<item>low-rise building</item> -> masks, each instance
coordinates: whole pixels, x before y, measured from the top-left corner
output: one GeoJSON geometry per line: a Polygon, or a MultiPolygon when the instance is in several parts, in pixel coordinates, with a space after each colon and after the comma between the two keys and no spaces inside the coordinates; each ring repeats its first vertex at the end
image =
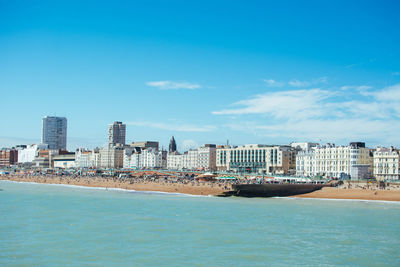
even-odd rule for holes
{"type": "Polygon", "coordinates": [[[18,151],[15,149],[4,148],[0,150],[0,167],[4,167],[16,164],[18,161],[18,151]]]}
{"type": "Polygon", "coordinates": [[[179,170],[184,168],[183,161],[183,156],[175,151],[175,152],[168,153],[167,158],[167,169],[174,170],[179,170]]]}
{"type": "Polygon", "coordinates": [[[139,151],[130,147],[125,149],[124,154],[124,168],[128,168],[139,169],[143,168],[150,169],[159,168],[157,169],[162,169],[167,167],[166,161],[166,157],[167,151],[159,151],[152,147],[139,151]]]}
{"type": "Polygon", "coordinates": [[[121,168],[123,167],[124,159],[124,146],[119,144],[115,145],[109,145],[100,149],[100,167],[103,168],[112,168],[116,169],[121,168]]]}
{"type": "Polygon", "coordinates": [[[373,155],[374,169],[374,176],[377,180],[381,181],[398,180],[400,179],[400,154],[399,150],[393,147],[387,148],[382,147],[378,147],[373,155]]]}
{"type": "Polygon", "coordinates": [[[203,170],[212,171],[216,170],[216,146],[213,144],[207,144],[203,146],[196,149],[191,149],[181,154],[174,152],[169,153],[167,157],[167,168],[169,169],[180,170],[184,169],[189,170],[203,170]]]}
{"type": "Polygon", "coordinates": [[[78,168],[98,168],[101,166],[101,162],[100,149],[96,148],[91,151],[86,149],[80,148],[76,150],[75,157],[75,167],[78,168]]]}
{"type": "Polygon", "coordinates": [[[230,147],[229,146],[218,148],[216,154],[216,165],[218,170],[223,170],[239,172],[274,174],[291,174],[295,172],[295,165],[296,149],[289,146],[270,145],[250,144],[249,145],[230,147]]]}
{"type": "Polygon", "coordinates": [[[33,144],[31,145],[27,145],[26,148],[24,148],[20,150],[18,150],[18,163],[29,163],[33,162],[33,161],[37,155],[39,150],[45,150],[49,147],[45,144],[33,144]]]}
{"type": "MultiPolygon", "coordinates": [[[[335,144],[327,144],[323,146],[312,147],[308,150],[298,152],[296,158],[296,175],[309,177],[318,176],[323,176],[329,178],[341,178],[350,176],[352,167],[358,165],[369,165],[369,174],[372,169],[370,155],[370,149],[365,147],[365,143],[361,142],[353,142],[346,146],[335,146],[335,144]]],[[[360,174],[365,172],[360,170],[357,174],[357,179],[361,179],[360,174]]],[[[364,177],[363,179],[368,177],[364,177]]]]}
{"type": "Polygon", "coordinates": [[[52,161],[53,159],[53,167],[56,168],[60,168],[65,169],[74,168],[76,167],[75,162],[75,153],[69,153],[67,154],[57,155],[53,156],[52,161]]]}

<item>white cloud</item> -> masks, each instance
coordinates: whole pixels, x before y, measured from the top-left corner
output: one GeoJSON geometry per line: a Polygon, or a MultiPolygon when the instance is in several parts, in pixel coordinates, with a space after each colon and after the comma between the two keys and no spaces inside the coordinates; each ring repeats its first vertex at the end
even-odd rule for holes
{"type": "Polygon", "coordinates": [[[319,77],[321,78],[314,79],[310,81],[299,81],[301,80],[294,79],[288,82],[288,84],[294,87],[308,87],[314,85],[320,84],[323,83],[327,83],[327,77],[319,77]]]}
{"type": "Polygon", "coordinates": [[[267,114],[276,118],[295,118],[293,117],[302,118],[313,117],[318,116],[324,113],[324,107],[319,103],[333,94],[328,91],[319,89],[311,89],[309,90],[296,90],[276,92],[257,95],[252,98],[234,103],[234,106],[245,106],[243,107],[235,108],[212,112],[213,114],[218,115],[253,114],[267,114]]]}
{"type": "Polygon", "coordinates": [[[400,125],[397,120],[372,120],[368,118],[361,118],[353,119],[346,118],[342,119],[309,119],[298,121],[287,121],[280,123],[266,124],[246,123],[225,125],[233,130],[237,130],[249,133],[255,133],[259,136],[263,136],[267,138],[284,138],[292,140],[312,140],[317,141],[321,140],[350,142],[350,140],[355,141],[368,141],[380,144],[386,144],[388,145],[399,144],[398,133],[400,130],[400,125]]]}
{"type": "Polygon", "coordinates": [[[170,131],[189,132],[208,132],[213,131],[217,128],[215,126],[209,125],[200,126],[196,125],[187,124],[167,123],[147,122],[142,122],[128,122],[127,125],[138,126],[153,128],[170,131]]]}
{"type": "Polygon", "coordinates": [[[320,89],[298,90],[292,90],[268,93],[254,96],[249,99],[239,101],[233,104],[233,108],[212,112],[216,115],[228,115],[235,114],[240,115],[226,126],[233,130],[242,131],[260,136],[273,137],[284,137],[292,139],[321,140],[373,140],[381,143],[399,145],[398,134],[400,130],[400,83],[378,90],[368,90],[372,87],[364,86],[351,86],[359,94],[354,96],[350,101],[345,97],[346,93],[340,90],[335,92],[320,89]],[[257,118],[256,113],[262,117],[257,118]]]}
{"type": "Polygon", "coordinates": [[[201,88],[201,87],[199,84],[186,82],[185,81],[181,82],[177,82],[165,80],[166,81],[157,81],[147,82],[146,84],[147,86],[156,87],[162,90],[172,90],[183,89],[187,89],[191,90],[201,88]]]}
{"type": "Polygon", "coordinates": [[[296,87],[307,87],[311,85],[311,83],[307,81],[292,80],[287,83],[290,85],[296,87]]]}
{"type": "Polygon", "coordinates": [[[350,90],[365,91],[370,89],[373,87],[364,85],[359,86],[345,85],[347,86],[343,86],[339,89],[346,91],[346,90],[350,90]]]}
{"type": "Polygon", "coordinates": [[[268,87],[280,87],[284,86],[284,82],[279,82],[275,80],[271,79],[264,79],[263,81],[265,82],[268,87]]]}
{"type": "Polygon", "coordinates": [[[400,101],[400,84],[398,84],[391,86],[387,87],[380,91],[376,91],[369,94],[373,96],[378,100],[383,101],[393,102],[397,102],[400,101]]]}

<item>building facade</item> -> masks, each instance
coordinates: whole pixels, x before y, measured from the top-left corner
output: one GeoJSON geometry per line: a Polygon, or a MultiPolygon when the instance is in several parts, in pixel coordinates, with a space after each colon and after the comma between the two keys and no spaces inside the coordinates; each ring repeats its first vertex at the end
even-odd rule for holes
{"type": "Polygon", "coordinates": [[[381,181],[398,180],[400,179],[400,154],[399,150],[392,147],[388,148],[378,147],[374,153],[373,156],[374,172],[374,176],[377,180],[381,181]]]}
{"type": "Polygon", "coordinates": [[[204,146],[197,149],[198,153],[198,163],[197,168],[205,170],[214,171],[216,170],[216,145],[214,144],[205,144],[204,146]]]}
{"type": "Polygon", "coordinates": [[[53,167],[56,168],[67,169],[76,167],[75,160],[75,153],[68,153],[70,154],[56,155],[52,158],[53,162],[53,167]]]}
{"type": "Polygon", "coordinates": [[[108,131],[109,141],[109,145],[113,145],[120,144],[125,145],[126,141],[126,125],[121,122],[120,122],[117,121],[110,125],[109,126],[108,131]]]}
{"type": "Polygon", "coordinates": [[[18,151],[15,149],[9,149],[5,148],[0,150],[0,167],[4,167],[12,165],[17,164],[18,160],[18,151]]]}
{"type": "Polygon", "coordinates": [[[91,151],[82,148],[78,148],[75,154],[75,167],[78,168],[99,168],[101,165],[101,158],[99,149],[97,148],[91,151]]]}
{"type": "Polygon", "coordinates": [[[103,168],[112,168],[114,169],[123,168],[124,158],[124,146],[120,145],[113,146],[111,145],[107,146],[100,149],[100,167],[103,168]]]}
{"type": "Polygon", "coordinates": [[[222,147],[217,149],[216,156],[216,166],[218,170],[222,170],[238,172],[260,173],[271,174],[290,174],[295,172],[295,162],[296,150],[289,146],[277,146],[261,145],[257,144],[253,145],[248,145],[233,147],[222,147]]]}
{"type": "Polygon", "coordinates": [[[42,143],[47,144],[49,149],[59,149],[66,150],[67,146],[67,119],[64,117],[59,117],[47,116],[42,119],[42,143]]]}
{"type": "Polygon", "coordinates": [[[180,170],[184,168],[183,160],[183,156],[181,154],[174,152],[172,153],[168,153],[167,158],[167,169],[174,170],[180,170]]]}
{"type": "Polygon", "coordinates": [[[44,144],[38,144],[40,145],[34,144],[30,145],[27,145],[26,148],[19,150],[18,151],[18,163],[29,163],[33,162],[33,161],[37,155],[39,150],[44,150],[48,148],[48,146],[44,144]]]}
{"type": "Polygon", "coordinates": [[[187,151],[182,154],[176,152],[168,153],[167,160],[167,168],[175,170],[203,170],[212,171],[216,170],[216,146],[213,144],[207,144],[203,146],[196,149],[191,149],[187,151]]]}
{"type": "Polygon", "coordinates": [[[152,169],[165,169],[167,166],[167,162],[166,158],[167,152],[165,151],[159,151],[151,147],[152,148],[145,149],[139,152],[134,149],[129,148],[125,148],[124,155],[124,168],[141,169],[141,168],[152,169]]]}
{"type": "MultiPolygon", "coordinates": [[[[313,147],[309,150],[301,151],[297,153],[296,160],[296,175],[308,177],[321,176],[328,178],[342,178],[351,176],[352,167],[358,165],[369,165],[369,169],[372,170],[371,161],[370,149],[365,147],[365,143],[359,142],[353,142],[346,146],[336,146],[333,144],[329,144],[322,146],[313,147]]],[[[362,173],[361,170],[356,173],[362,173]]]]}

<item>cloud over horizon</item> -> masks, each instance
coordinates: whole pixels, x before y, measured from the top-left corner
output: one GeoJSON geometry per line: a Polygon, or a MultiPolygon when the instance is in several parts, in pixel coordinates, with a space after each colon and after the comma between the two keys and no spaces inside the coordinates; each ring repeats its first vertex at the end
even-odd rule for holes
{"type": "Polygon", "coordinates": [[[183,89],[192,90],[197,89],[202,87],[199,84],[186,82],[187,81],[178,82],[166,80],[162,81],[155,81],[147,82],[146,85],[152,87],[156,87],[162,90],[174,90],[183,89]]]}
{"type": "Polygon", "coordinates": [[[359,140],[374,140],[374,142],[382,142],[386,144],[399,144],[398,133],[400,129],[400,83],[377,90],[370,90],[372,87],[362,86],[348,86],[347,90],[353,90],[354,97],[349,99],[342,90],[331,91],[318,88],[298,90],[289,90],[267,93],[253,96],[248,99],[241,100],[231,104],[229,108],[211,112],[215,115],[237,115],[235,121],[225,125],[234,130],[251,132],[255,134],[271,137],[280,136],[290,138],[300,138],[308,140],[342,140],[346,139],[359,140]]]}

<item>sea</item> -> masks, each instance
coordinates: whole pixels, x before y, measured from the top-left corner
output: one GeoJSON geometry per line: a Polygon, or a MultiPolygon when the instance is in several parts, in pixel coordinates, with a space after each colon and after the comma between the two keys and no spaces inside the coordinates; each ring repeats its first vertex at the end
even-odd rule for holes
{"type": "Polygon", "coordinates": [[[255,198],[196,196],[179,194],[117,190],[71,186],[0,181],[0,258],[0,266],[400,266],[400,203],[394,202],[307,199],[291,198],[255,198]]]}

